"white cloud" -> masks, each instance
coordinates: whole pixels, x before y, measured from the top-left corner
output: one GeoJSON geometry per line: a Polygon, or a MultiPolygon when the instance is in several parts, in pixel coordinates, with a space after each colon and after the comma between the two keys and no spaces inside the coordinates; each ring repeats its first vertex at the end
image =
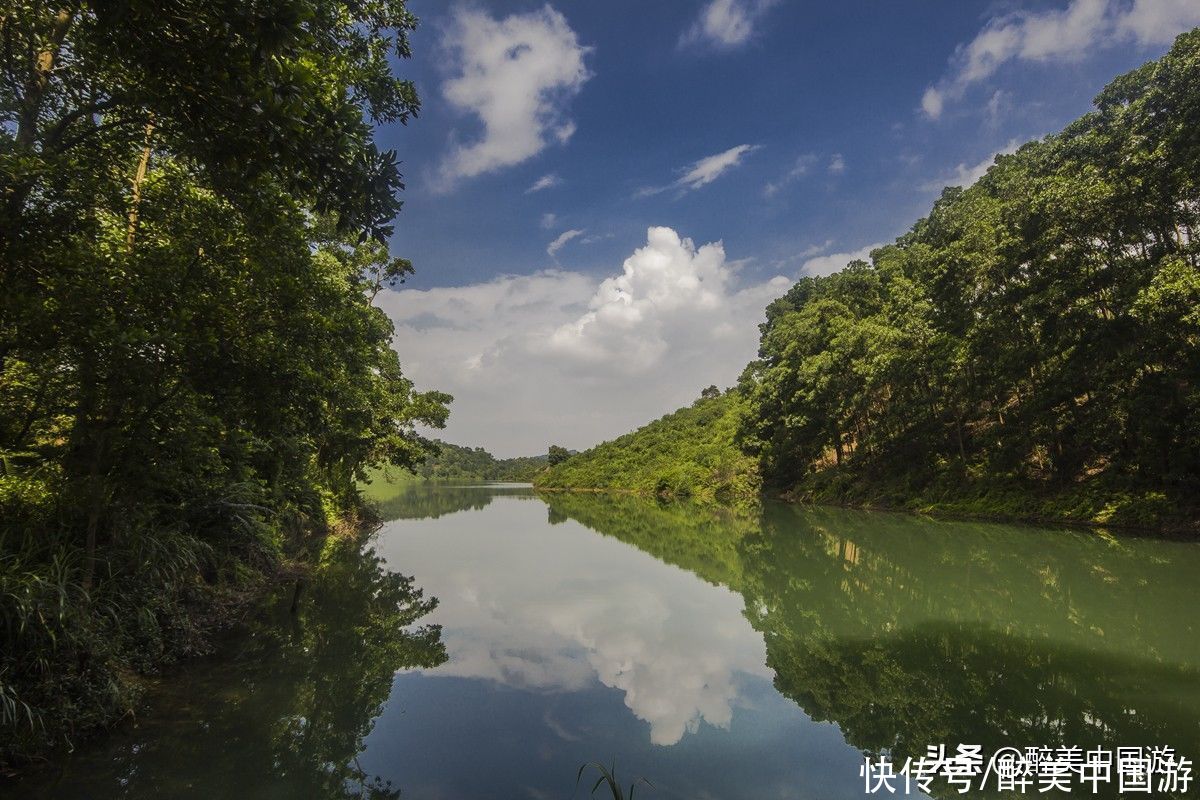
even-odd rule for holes
{"type": "Polygon", "coordinates": [[[758,145],[741,144],[717,154],[705,157],[684,168],[680,177],[672,183],[664,186],[642,188],[636,194],[639,198],[675,189],[685,192],[695,190],[707,185],[734,168],[740,165],[745,156],[759,149],[758,145]]]}
{"type": "Polygon", "coordinates": [[[939,191],[946,186],[956,186],[967,187],[972,185],[981,178],[994,163],[997,156],[1015,153],[1019,146],[1018,140],[1012,139],[1003,148],[990,154],[975,164],[960,163],[948,174],[923,184],[921,188],[928,191],[939,191]]]}
{"type": "Polygon", "coordinates": [[[827,239],[823,243],[811,245],[803,250],[799,255],[802,258],[807,258],[826,252],[833,244],[835,240],[827,239]]]}
{"type": "Polygon", "coordinates": [[[944,109],[945,101],[943,92],[933,87],[929,87],[925,91],[922,97],[921,106],[925,114],[931,118],[935,119],[940,117],[944,109]]]}
{"type": "Polygon", "coordinates": [[[1011,106],[1012,94],[1004,90],[997,89],[992,95],[985,106],[984,116],[988,125],[993,128],[999,127],[1005,114],[1011,106]]]}
{"type": "Polygon", "coordinates": [[[870,254],[873,250],[883,247],[885,243],[874,243],[854,251],[829,254],[810,258],[804,262],[801,268],[801,274],[815,276],[825,276],[843,269],[852,261],[859,260],[869,260],[870,254]]]}
{"type": "Polygon", "coordinates": [[[730,386],[757,349],[758,330],[767,302],[784,293],[792,281],[782,277],[741,287],[720,242],[698,248],[669,228],[653,228],[645,245],[628,258],[619,273],[602,281],[580,273],[554,270],[521,276],[502,276],[476,285],[418,290],[384,291],[378,301],[396,324],[395,344],[405,368],[418,385],[450,392],[456,397],[446,436],[451,441],[486,447],[501,456],[542,452],[550,442],[581,449],[628,431],[694,400],[704,385],[730,386]]]}
{"type": "Polygon", "coordinates": [[[553,258],[556,257],[558,252],[569,242],[573,239],[582,235],[585,231],[576,229],[566,230],[561,234],[547,246],[546,253],[553,258]]]}
{"type": "Polygon", "coordinates": [[[443,97],[457,110],[477,116],[483,125],[482,136],[472,143],[456,145],[440,167],[441,188],[448,188],[458,180],[491,172],[528,160],[553,142],[565,142],[576,128],[566,115],[567,102],[577,94],[590,76],[584,61],[590,49],[582,46],[563,15],[548,5],[539,10],[496,20],[484,11],[460,7],[455,12],[445,35],[445,45],[454,63],[455,75],[442,85],[443,97]]]}
{"type": "Polygon", "coordinates": [[[1178,34],[1200,24],[1200,2],[1192,0],[1072,0],[1065,8],[1040,11],[1019,11],[992,18],[973,40],[958,48],[952,60],[952,71],[936,85],[926,89],[921,102],[923,113],[935,119],[942,114],[947,101],[960,99],[970,86],[987,80],[1002,66],[1011,61],[1045,62],[1079,60],[1096,50],[1130,43],[1140,46],[1167,44],[1178,34]]]}
{"type": "Polygon", "coordinates": [[[543,176],[533,183],[525,192],[525,194],[530,194],[561,185],[564,181],[556,174],[548,174],[543,176]]]}
{"type": "Polygon", "coordinates": [[[542,215],[540,222],[540,226],[544,229],[548,230],[554,228],[557,222],[557,215],[552,212],[547,212],[542,215]]]}
{"type": "Polygon", "coordinates": [[[839,153],[832,156],[827,168],[827,169],[830,174],[837,175],[844,173],[846,169],[846,163],[844,157],[839,153]]]}
{"type": "Polygon", "coordinates": [[[719,49],[734,49],[751,41],[757,22],[769,9],[778,4],[778,0],[711,0],[702,9],[698,19],[682,34],[680,41],[681,46],[706,43],[719,49]]]}
{"type": "Polygon", "coordinates": [[[803,154],[797,158],[790,168],[780,178],[765,185],[763,191],[764,196],[768,198],[775,196],[779,191],[808,174],[818,159],[815,154],[803,154]]]}
{"type": "Polygon", "coordinates": [[[1135,0],[1132,7],[1118,20],[1119,32],[1142,44],[1164,44],[1172,41],[1180,33],[1200,24],[1200,8],[1194,0],[1135,0]]]}

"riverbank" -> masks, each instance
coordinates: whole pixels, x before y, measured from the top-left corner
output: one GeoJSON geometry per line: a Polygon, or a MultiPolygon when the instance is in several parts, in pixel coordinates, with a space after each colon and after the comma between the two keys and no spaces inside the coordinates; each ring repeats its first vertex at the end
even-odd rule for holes
{"type": "Polygon", "coordinates": [[[362,790],[356,758],[389,693],[394,673],[405,668],[432,668],[446,660],[438,629],[421,622],[436,604],[408,579],[389,570],[376,551],[374,524],[343,535],[329,536],[304,573],[303,590],[297,603],[292,575],[273,582],[262,596],[212,639],[213,649],[205,656],[186,660],[145,681],[144,700],[137,715],[132,714],[66,753],[61,751],[9,783],[0,781],[0,796],[8,790],[22,797],[87,800],[99,797],[188,796],[393,797],[395,792],[362,790]]]}
{"type": "MultiPolygon", "coordinates": [[[[31,652],[26,675],[4,675],[4,739],[0,746],[0,775],[10,780],[53,762],[85,741],[101,736],[123,721],[138,717],[155,682],[194,661],[215,654],[222,636],[281,600],[294,603],[305,584],[322,570],[329,550],[342,542],[360,543],[378,526],[371,508],[360,506],[329,519],[299,523],[286,534],[281,528],[264,531],[254,552],[228,553],[211,564],[185,563],[167,580],[160,581],[153,596],[122,597],[101,593],[89,595],[65,584],[62,602],[74,596],[80,606],[54,612],[32,585],[23,599],[51,638],[49,644],[31,652]]],[[[40,633],[30,625],[30,636],[40,633]]]]}
{"type": "Polygon", "coordinates": [[[804,483],[778,491],[777,497],[786,501],[854,508],[908,512],[946,518],[1095,527],[1154,533],[1200,535],[1200,509],[1183,497],[1173,497],[1164,492],[1141,488],[1104,478],[1062,486],[1000,479],[936,479],[921,487],[910,487],[881,480],[869,481],[831,469],[812,474],[804,483]]]}
{"type": "Polygon", "coordinates": [[[1086,487],[1054,494],[1040,493],[1033,487],[1020,487],[1015,484],[963,487],[957,493],[944,487],[932,488],[906,497],[886,490],[868,492],[827,481],[821,485],[808,484],[787,489],[767,488],[758,494],[725,499],[612,487],[534,487],[538,492],[549,494],[597,494],[650,497],[666,500],[711,502],[721,505],[742,505],[756,498],[765,498],[794,504],[910,514],[944,519],[1112,529],[1132,533],[1158,534],[1188,538],[1200,537],[1200,514],[1158,493],[1115,492],[1103,494],[1086,487]]]}

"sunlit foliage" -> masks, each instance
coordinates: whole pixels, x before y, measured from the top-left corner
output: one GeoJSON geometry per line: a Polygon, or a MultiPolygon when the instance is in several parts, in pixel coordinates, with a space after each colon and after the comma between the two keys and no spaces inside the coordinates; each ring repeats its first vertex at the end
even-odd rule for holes
{"type": "Polygon", "coordinates": [[[768,308],[758,356],[741,383],[752,407],[741,430],[743,444],[760,458],[766,482],[821,499],[904,502],[968,496],[984,486],[995,506],[966,504],[966,509],[1153,525],[1193,500],[1200,488],[1200,185],[1200,30],[1182,35],[1165,58],[1114,80],[1096,99],[1096,110],[1062,131],[1001,158],[970,188],[947,188],[930,213],[900,239],[830,277],[804,278],[768,308]]]}
{"type": "Polygon", "coordinates": [[[745,410],[745,402],[737,392],[720,394],[705,389],[705,394],[691,406],[665,416],[633,432],[570,457],[533,479],[536,486],[551,489],[611,489],[678,497],[731,498],[752,496],[758,489],[756,464],[734,445],[734,436],[745,410]]]}

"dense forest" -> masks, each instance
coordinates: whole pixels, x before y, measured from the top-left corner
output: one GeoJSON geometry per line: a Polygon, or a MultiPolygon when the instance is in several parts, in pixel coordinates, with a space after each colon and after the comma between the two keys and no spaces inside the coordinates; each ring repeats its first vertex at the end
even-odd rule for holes
{"type": "Polygon", "coordinates": [[[357,512],[357,483],[371,466],[414,467],[430,448],[414,426],[442,426],[449,396],[417,390],[401,372],[389,319],[371,303],[378,291],[412,271],[407,261],[390,257],[385,244],[403,187],[396,156],[372,143],[375,124],[411,120],[419,108],[413,85],[392,75],[388,60],[409,55],[408,35],[417,23],[402,1],[245,3],[178,0],[166,14],[160,2],[9,3],[0,20],[0,572],[0,764],[63,743],[132,709],[141,676],[207,646],[206,633],[268,576],[317,568],[324,537],[357,512]]]}
{"type": "Polygon", "coordinates": [[[1003,157],[969,188],[947,188],[930,213],[894,244],[828,278],[805,278],[767,309],[758,361],[750,366],[741,384],[751,403],[742,442],[760,457],[766,481],[823,499],[927,501],[984,490],[997,510],[1115,522],[1156,523],[1200,491],[1200,70],[1200,30],[1182,35],[1164,58],[1116,79],[1095,99],[1096,109],[1064,130],[1003,157]]]}
{"type": "Polygon", "coordinates": [[[579,454],[572,455],[534,478],[535,486],[545,489],[568,489],[615,490],[655,494],[663,496],[729,499],[753,496],[758,490],[757,467],[754,460],[739,450],[733,441],[745,411],[745,400],[739,392],[722,393],[715,386],[705,389],[693,405],[667,415],[633,432],[579,454]]]}
{"type": "MultiPolygon", "coordinates": [[[[756,459],[765,485],[803,499],[999,515],[1155,526],[1193,518],[1200,487],[1200,87],[1200,30],[1181,35],[1166,56],[1115,80],[1095,99],[1096,109],[1063,130],[1000,158],[975,185],[945,189],[930,213],[896,242],[828,277],[805,277],[767,308],[758,359],[745,370],[730,408],[738,408],[737,446],[756,459]]],[[[667,419],[572,459],[540,478],[540,485],[662,490],[680,473],[702,477],[707,466],[680,425],[678,435],[653,438],[663,455],[652,464],[638,450],[667,419]],[[640,475],[635,482],[621,476],[628,468],[640,475]]]]}

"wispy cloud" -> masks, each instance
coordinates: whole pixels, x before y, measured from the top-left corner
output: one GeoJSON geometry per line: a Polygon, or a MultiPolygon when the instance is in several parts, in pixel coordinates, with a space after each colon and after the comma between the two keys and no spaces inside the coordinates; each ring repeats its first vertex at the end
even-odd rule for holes
{"type": "Polygon", "coordinates": [[[740,165],[746,155],[758,149],[758,145],[742,144],[720,153],[705,157],[684,168],[681,175],[676,181],[663,186],[642,188],[635,194],[638,198],[657,194],[674,189],[682,192],[693,191],[709,184],[727,172],[740,165]]]}
{"type": "Polygon", "coordinates": [[[952,59],[950,72],[937,83],[926,88],[921,100],[921,107],[926,116],[935,119],[942,115],[947,103],[961,99],[969,88],[988,79],[1010,60],[1045,63],[1080,60],[1096,50],[1129,43],[1141,46],[1169,43],[1175,36],[1200,24],[1200,2],[1189,0],[1072,0],[1065,8],[1036,11],[1019,11],[992,18],[971,41],[958,47],[952,59]]]}
{"type": "Polygon", "coordinates": [[[835,153],[831,158],[826,170],[833,175],[839,175],[845,172],[847,166],[844,157],[839,153],[835,153]]]}
{"type": "Polygon", "coordinates": [[[449,189],[458,181],[515,165],[535,156],[552,143],[565,143],[576,129],[567,115],[568,104],[590,76],[584,60],[590,49],[583,46],[563,15],[548,5],[536,11],[496,19],[484,10],[458,7],[445,33],[444,44],[456,74],[442,85],[442,95],[453,109],[476,116],[483,124],[483,136],[473,143],[456,145],[441,164],[438,188],[449,189]]]}
{"type": "Polygon", "coordinates": [[[525,194],[529,194],[538,192],[561,185],[564,181],[556,174],[547,174],[535,181],[531,186],[526,189],[525,194]]]}
{"type": "Polygon", "coordinates": [[[807,259],[825,252],[834,244],[834,239],[826,239],[823,243],[811,245],[800,252],[798,257],[807,259]]]}
{"type": "Polygon", "coordinates": [[[940,177],[922,184],[921,189],[928,191],[939,191],[946,186],[959,186],[966,187],[972,185],[982,177],[995,162],[998,156],[1015,153],[1019,146],[1018,140],[1012,139],[1003,148],[990,154],[975,164],[960,163],[950,172],[940,177]]]}
{"type": "Polygon", "coordinates": [[[548,230],[553,228],[557,223],[558,219],[556,214],[552,212],[546,212],[541,216],[540,224],[542,228],[548,230]]]}
{"type": "Polygon", "coordinates": [[[568,243],[572,240],[584,234],[585,230],[574,229],[570,229],[559,235],[556,239],[549,243],[546,250],[547,254],[553,258],[557,258],[557,253],[568,243]]]}
{"type": "Polygon", "coordinates": [[[789,185],[810,173],[817,160],[817,156],[813,154],[803,154],[798,157],[784,174],[777,179],[764,185],[763,192],[764,196],[768,198],[773,197],[789,185]]]}
{"type": "Polygon", "coordinates": [[[778,4],[779,0],[711,0],[702,9],[699,16],[680,38],[680,46],[707,45],[723,50],[731,50],[745,45],[752,39],[757,24],[766,12],[778,4]]]}

